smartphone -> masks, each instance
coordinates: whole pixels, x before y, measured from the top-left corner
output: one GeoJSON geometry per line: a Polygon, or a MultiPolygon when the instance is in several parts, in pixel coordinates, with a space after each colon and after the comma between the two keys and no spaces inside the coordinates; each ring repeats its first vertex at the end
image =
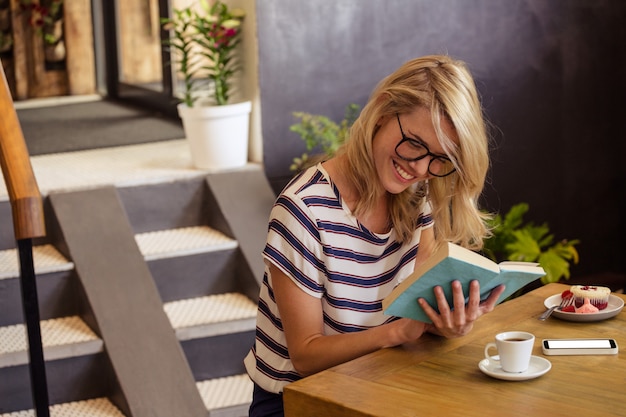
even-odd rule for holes
{"type": "Polygon", "coordinates": [[[544,339],[542,342],[542,347],[544,355],[610,355],[618,353],[618,346],[615,340],[608,338],[601,339],[544,339]]]}

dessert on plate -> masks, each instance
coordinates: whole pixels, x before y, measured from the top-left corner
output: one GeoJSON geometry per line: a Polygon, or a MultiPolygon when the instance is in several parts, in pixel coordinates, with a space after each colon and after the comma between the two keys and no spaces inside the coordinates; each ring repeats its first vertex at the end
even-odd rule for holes
{"type": "Polygon", "coordinates": [[[585,300],[588,299],[590,304],[599,310],[603,310],[607,307],[611,291],[609,287],[586,285],[574,285],[569,289],[575,298],[575,306],[577,310],[585,304],[585,300]]]}
{"type": "Polygon", "coordinates": [[[598,307],[597,307],[590,303],[590,299],[589,298],[585,298],[583,304],[579,307],[575,307],[575,312],[577,313],[586,314],[591,313],[595,313],[599,311],[598,307]]]}

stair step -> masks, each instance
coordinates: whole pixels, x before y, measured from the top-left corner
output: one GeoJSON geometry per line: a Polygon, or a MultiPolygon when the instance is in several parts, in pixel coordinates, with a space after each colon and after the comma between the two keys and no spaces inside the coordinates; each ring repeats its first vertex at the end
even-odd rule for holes
{"type": "Polygon", "coordinates": [[[147,261],[151,260],[196,254],[211,251],[223,250],[236,248],[238,244],[236,240],[232,239],[220,232],[207,226],[194,226],[182,228],[140,233],[135,236],[138,246],[147,261]]]}
{"type": "MultiPolygon", "coordinates": [[[[50,406],[50,417],[126,417],[106,398],[96,398],[87,400],[54,405],[50,406]]],[[[35,417],[35,410],[25,410],[10,413],[0,414],[0,417],[35,417]]]]}
{"type": "Polygon", "coordinates": [[[176,301],[163,304],[165,311],[180,341],[233,333],[254,330],[255,326],[257,308],[256,304],[244,295],[237,293],[225,293],[176,301]]]}
{"type": "MultiPolygon", "coordinates": [[[[72,270],[74,267],[73,263],[68,261],[52,244],[33,246],[33,260],[36,274],[40,274],[49,273],[72,270]]],[[[19,255],[17,249],[9,249],[0,251],[0,279],[15,278],[19,277],[19,255]]]]}
{"type": "MultiPolygon", "coordinates": [[[[164,304],[164,309],[180,341],[253,330],[255,326],[256,312],[256,304],[244,295],[236,293],[227,293],[182,300],[164,304]]],[[[103,341],[77,316],[40,321],[45,360],[53,360],[102,352],[103,341]]],[[[22,365],[28,363],[28,356],[25,324],[0,327],[0,367],[22,365]]]]}
{"type": "MultiPolygon", "coordinates": [[[[41,321],[41,334],[45,360],[49,361],[54,360],[98,353],[103,350],[103,341],[77,316],[72,316],[41,321]]],[[[0,328],[0,368],[27,364],[29,360],[25,324],[17,324],[0,328]]]]}
{"type": "Polygon", "coordinates": [[[248,409],[252,399],[253,384],[248,375],[243,374],[197,382],[196,384],[206,407],[210,412],[211,417],[217,416],[224,417],[239,417],[248,415],[248,409]]]}
{"type": "MultiPolygon", "coordinates": [[[[216,230],[206,226],[195,226],[183,228],[140,233],[135,236],[137,244],[147,261],[201,253],[213,251],[232,249],[238,246],[237,241],[216,230]]],[[[36,275],[70,270],[74,269],[74,264],[66,259],[52,244],[33,246],[33,258],[36,275]]],[[[19,278],[19,255],[17,249],[0,250],[0,279],[19,278]]]]}

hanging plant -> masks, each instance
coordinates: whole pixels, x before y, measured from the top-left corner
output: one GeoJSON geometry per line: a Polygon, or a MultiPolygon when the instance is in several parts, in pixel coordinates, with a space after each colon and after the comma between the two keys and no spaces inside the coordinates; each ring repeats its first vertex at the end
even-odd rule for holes
{"type": "Polygon", "coordinates": [[[66,57],[66,51],[64,37],[63,0],[20,0],[20,9],[26,16],[28,23],[43,40],[44,54],[46,69],[58,69],[62,68],[66,57]]]}
{"type": "Polygon", "coordinates": [[[47,24],[53,24],[54,22],[62,19],[62,12],[63,0],[49,0],[40,2],[36,0],[20,0],[20,9],[22,12],[27,14],[28,19],[28,23],[32,28],[41,29],[47,24]]]}

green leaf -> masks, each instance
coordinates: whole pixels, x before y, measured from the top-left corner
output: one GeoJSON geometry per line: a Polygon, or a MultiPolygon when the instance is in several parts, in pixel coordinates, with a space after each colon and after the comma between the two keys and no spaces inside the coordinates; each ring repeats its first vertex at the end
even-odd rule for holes
{"type": "Polygon", "coordinates": [[[579,240],[564,240],[554,243],[554,235],[550,233],[549,227],[547,223],[536,225],[531,222],[525,224],[523,218],[530,207],[525,203],[519,203],[511,208],[507,214],[503,216],[496,214],[488,224],[494,235],[484,241],[484,252],[495,261],[500,261],[504,259],[520,261],[538,262],[546,271],[546,275],[540,280],[545,284],[570,278],[570,264],[579,262],[579,255],[575,247],[579,240]]]}
{"type": "Polygon", "coordinates": [[[508,260],[532,262],[536,261],[542,251],[535,239],[529,231],[523,229],[521,230],[516,230],[511,232],[515,239],[513,242],[506,244],[505,248],[509,253],[508,260]]]}
{"type": "Polygon", "coordinates": [[[523,222],[523,217],[529,209],[529,205],[526,203],[519,203],[511,208],[504,218],[502,223],[502,227],[506,230],[511,231],[521,226],[523,222]]]}
{"type": "MultiPolygon", "coordinates": [[[[358,116],[360,108],[357,104],[349,104],[346,108],[343,119],[339,124],[324,115],[315,115],[304,112],[292,112],[293,116],[300,121],[291,125],[289,130],[299,135],[305,143],[306,148],[309,152],[319,148],[323,154],[329,157],[335,154],[347,137],[349,129],[358,116]]],[[[303,165],[294,161],[290,169],[294,171],[301,169],[303,165]]]]}
{"type": "Polygon", "coordinates": [[[578,240],[574,240],[568,241],[569,240],[564,240],[555,244],[551,249],[559,256],[563,258],[571,261],[576,264],[579,262],[579,256],[578,252],[574,246],[580,242],[578,240]]]}
{"type": "Polygon", "coordinates": [[[544,284],[555,282],[559,281],[562,277],[566,279],[570,278],[569,264],[566,259],[562,258],[557,251],[552,248],[539,256],[539,263],[546,272],[546,276],[541,279],[544,284]]]}

